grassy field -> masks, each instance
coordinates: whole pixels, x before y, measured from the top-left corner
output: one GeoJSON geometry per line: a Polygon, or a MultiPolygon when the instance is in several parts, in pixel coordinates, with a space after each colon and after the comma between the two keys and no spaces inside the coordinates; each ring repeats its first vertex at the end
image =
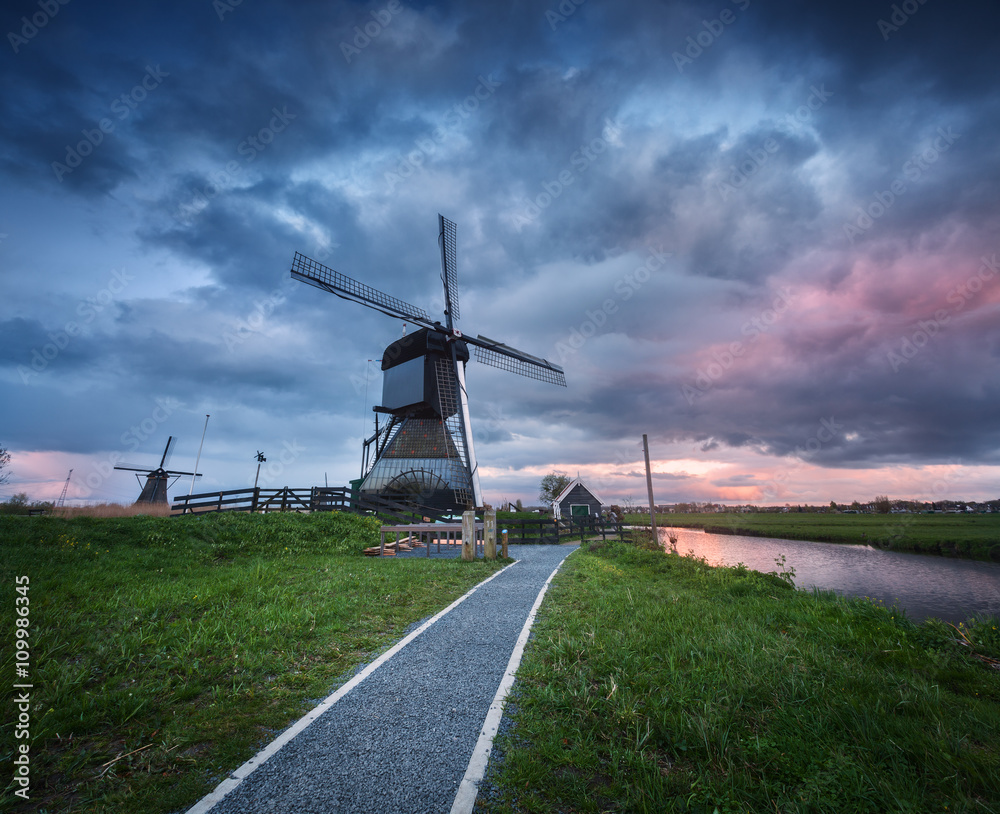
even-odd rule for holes
{"type": "Polygon", "coordinates": [[[995,619],[953,629],[937,621],[916,627],[894,609],[793,590],[780,573],[764,575],[741,568],[710,568],[702,562],[610,542],[582,548],[568,560],[546,597],[507,709],[513,723],[494,748],[501,759],[476,807],[479,812],[890,812],[1000,812],[1000,673],[973,654],[1000,659],[1000,633],[995,619]]]}
{"type": "MultiPolygon", "coordinates": [[[[1000,514],[849,514],[788,512],[778,513],[663,514],[657,516],[657,522],[663,526],[698,527],[709,531],[837,543],[863,543],[884,548],[959,556],[1000,562],[1000,514]]],[[[630,520],[648,525],[648,515],[631,515],[630,520]]]]}
{"type": "Polygon", "coordinates": [[[30,740],[15,738],[15,691],[6,691],[0,730],[0,765],[7,768],[0,810],[14,812],[170,812],[184,809],[330,692],[354,670],[401,637],[410,625],[436,612],[503,565],[494,563],[414,559],[403,561],[366,559],[360,549],[378,542],[377,523],[346,515],[220,515],[203,517],[57,518],[0,517],[0,613],[9,642],[14,636],[16,598],[28,595],[30,656],[29,678],[15,679],[14,647],[3,647],[0,686],[31,682],[30,740]],[[31,801],[13,797],[12,771],[15,748],[30,744],[31,801]],[[28,591],[15,592],[15,578],[29,576],[28,591]]]}

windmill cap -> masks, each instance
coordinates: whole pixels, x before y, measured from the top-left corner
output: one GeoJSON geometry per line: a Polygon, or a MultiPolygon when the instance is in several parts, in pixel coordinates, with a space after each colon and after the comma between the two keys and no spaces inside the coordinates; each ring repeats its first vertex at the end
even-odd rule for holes
{"type": "MultiPolygon", "coordinates": [[[[437,331],[426,328],[422,328],[397,340],[388,346],[383,353],[381,368],[384,371],[406,362],[430,354],[436,354],[450,356],[450,350],[447,334],[443,331],[437,331]]],[[[470,359],[467,343],[456,339],[457,358],[461,361],[466,362],[470,359]]]]}

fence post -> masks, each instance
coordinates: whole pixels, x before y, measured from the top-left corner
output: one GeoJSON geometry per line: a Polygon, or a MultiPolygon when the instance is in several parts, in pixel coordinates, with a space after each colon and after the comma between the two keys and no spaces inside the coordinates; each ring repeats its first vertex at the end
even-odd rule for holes
{"type": "Polygon", "coordinates": [[[496,543],[497,527],[496,512],[493,508],[485,512],[484,521],[484,559],[489,560],[496,560],[496,543]]]}
{"type": "Polygon", "coordinates": [[[251,513],[256,513],[258,506],[259,497],[260,491],[259,487],[254,487],[253,491],[251,509],[251,513]]]}
{"type": "Polygon", "coordinates": [[[476,522],[474,509],[463,512],[462,527],[462,548],[461,559],[464,561],[473,561],[475,558],[476,534],[476,522]]]}
{"type": "Polygon", "coordinates": [[[501,554],[504,559],[508,558],[508,533],[507,529],[502,530],[501,547],[501,554]]]}

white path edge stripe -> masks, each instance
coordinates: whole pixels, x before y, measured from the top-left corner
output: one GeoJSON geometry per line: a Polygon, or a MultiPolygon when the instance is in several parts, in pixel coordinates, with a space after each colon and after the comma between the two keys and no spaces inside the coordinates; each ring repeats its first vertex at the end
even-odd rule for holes
{"type": "Polygon", "coordinates": [[[188,810],[185,814],[206,814],[255,770],[377,669],[440,619],[457,607],[483,586],[520,562],[515,561],[476,585],[465,594],[417,628],[380,656],[324,700],[316,707],[279,735],[275,740],[238,768],[225,780],[188,810]]]}
{"type": "Polygon", "coordinates": [[[480,735],[451,809],[451,814],[471,814],[478,794],[478,788],[484,776],[487,764],[502,716],[506,698],[514,683],[516,674],[536,615],[550,584],[570,554],[566,556],[559,563],[543,585],[530,611],[520,634],[517,640],[506,670],[486,716],[480,735]]]}

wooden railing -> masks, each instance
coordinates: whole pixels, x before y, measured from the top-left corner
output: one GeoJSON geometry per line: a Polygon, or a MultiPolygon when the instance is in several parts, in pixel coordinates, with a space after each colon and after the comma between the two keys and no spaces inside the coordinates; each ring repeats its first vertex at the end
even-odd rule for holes
{"type": "Polygon", "coordinates": [[[427,518],[438,520],[443,516],[440,512],[428,507],[403,503],[369,496],[352,496],[350,489],[343,487],[313,487],[305,489],[265,489],[253,488],[197,494],[177,497],[171,507],[171,515],[234,511],[245,512],[309,512],[340,511],[376,515],[384,519],[399,522],[414,522],[427,518]]]}
{"type": "MultiPolygon", "coordinates": [[[[299,490],[286,487],[279,489],[250,488],[176,497],[170,511],[172,515],[195,514],[232,511],[265,513],[274,512],[319,512],[340,511],[377,516],[388,524],[411,524],[446,519],[441,512],[428,507],[402,503],[369,495],[353,496],[350,489],[343,487],[313,487],[299,490]]],[[[622,526],[610,517],[587,516],[557,520],[548,517],[526,518],[498,518],[498,528],[507,530],[509,544],[557,544],[600,534],[602,539],[612,536],[623,537],[622,526]]]]}
{"type": "Polygon", "coordinates": [[[610,518],[593,516],[566,518],[557,521],[551,518],[498,518],[499,528],[508,530],[508,539],[511,544],[556,544],[569,541],[578,536],[581,542],[587,536],[601,535],[602,539],[606,539],[609,534],[621,538],[622,532],[621,525],[610,518]]]}

